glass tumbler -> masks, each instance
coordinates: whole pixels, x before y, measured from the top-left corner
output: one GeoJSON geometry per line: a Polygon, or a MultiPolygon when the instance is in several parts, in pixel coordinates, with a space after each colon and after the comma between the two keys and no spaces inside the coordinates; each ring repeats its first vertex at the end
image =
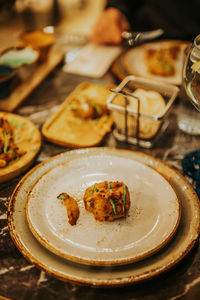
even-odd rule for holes
{"type": "Polygon", "coordinates": [[[200,34],[194,40],[194,42],[187,48],[183,71],[182,83],[179,108],[178,115],[178,125],[181,130],[189,134],[200,135],[200,113],[199,115],[200,109],[200,34]]]}

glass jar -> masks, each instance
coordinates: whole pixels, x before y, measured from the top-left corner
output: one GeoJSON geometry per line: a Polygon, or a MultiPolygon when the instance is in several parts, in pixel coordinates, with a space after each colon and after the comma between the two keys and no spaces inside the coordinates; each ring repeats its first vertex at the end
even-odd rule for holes
{"type": "Polygon", "coordinates": [[[178,125],[181,130],[187,133],[196,135],[200,135],[200,114],[199,116],[200,108],[200,34],[195,39],[193,43],[186,49],[184,66],[183,69],[182,87],[181,88],[180,103],[178,113],[178,125]]]}
{"type": "Polygon", "coordinates": [[[194,42],[190,48],[190,52],[189,50],[186,58],[183,70],[183,85],[187,95],[189,99],[196,108],[200,111],[200,35],[199,35],[195,38],[194,42]]]}

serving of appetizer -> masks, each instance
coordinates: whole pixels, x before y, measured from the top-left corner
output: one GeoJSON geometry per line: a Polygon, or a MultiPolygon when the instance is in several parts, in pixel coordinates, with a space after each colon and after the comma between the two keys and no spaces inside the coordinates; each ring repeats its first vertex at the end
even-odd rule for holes
{"type": "MultiPolygon", "coordinates": [[[[103,182],[96,183],[90,187],[87,188],[83,198],[85,209],[92,213],[97,221],[112,221],[126,216],[130,208],[130,197],[128,187],[122,182],[115,182],[105,181],[103,182]]],[[[79,217],[80,211],[77,202],[74,198],[64,192],[57,196],[58,199],[63,200],[67,210],[68,221],[70,225],[75,225],[79,217]]]]}
{"type": "Polygon", "coordinates": [[[64,192],[57,196],[57,198],[63,201],[65,205],[67,210],[67,214],[70,226],[71,225],[75,225],[79,216],[79,208],[77,203],[75,199],[70,196],[66,193],[64,193],[64,192]]]}
{"type": "MultiPolygon", "coordinates": [[[[153,119],[154,116],[162,115],[166,107],[165,100],[161,93],[154,90],[146,90],[141,88],[137,88],[134,92],[131,93],[135,98],[127,96],[126,98],[127,104],[127,131],[129,136],[136,136],[137,132],[137,125],[138,125],[136,116],[130,113],[137,113],[138,105],[137,98],[140,102],[140,114],[144,114],[139,117],[139,137],[141,138],[148,139],[156,135],[161,125],[161,121],[153,119]]],[[[125,122],[124,118],[125,118],[124,110],[118,111],[115,108],[112,113],[113,118],[118,130],[121,132],[125,132],[125,122]]],[[[125,99],[122,95],[118,95],[114,101],[115,107],[119,107],[124,109],[125,105],[125,99]]]]}
{"type": "Polygon", "coordinates": [[[15,114],[0,112],[0,183],[11,179],[25,171],[31,164],[35,158],[39,151],[41,146],[41,136],[38,129],[32,122],[25,118],[15,114]]]}
{"type": "Polygon", "coordinates": [[[86,189],[83,200],[84,200],[85,209],[94,214],[95,219],[99,221],[112,221],[126,216],[129,210],[130,206],[130,197],[128,187],[123,182],[103,181],[105,182],[96,183],[90,187],[86,189]]]}

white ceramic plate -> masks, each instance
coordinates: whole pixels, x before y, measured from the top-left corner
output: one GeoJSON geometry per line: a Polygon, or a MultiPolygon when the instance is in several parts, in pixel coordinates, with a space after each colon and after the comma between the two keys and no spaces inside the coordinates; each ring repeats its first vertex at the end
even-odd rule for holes
{"type": "Polygon", "coordinates": [[[186,256],[198,239],[199,234],[200,218],[199,201],[195,192],[187,180],[180,174],[155,158],[138,152],[103,148],[93,148],[89,149],[70,151],[55,157],[35,167],[24,176],[17,186],[10,199],[8,210],[8,225],[12,239],[18,248],[29,261],[50,274],[65,281],[97,287],[110,287],[121,286],[143,281],[162,273],[173,266],[186,256]],[[72,262],[54,254],[41,245],[34,237],[29,229],[26,219],[26,215],[25,208],[28,195],[34,185],[42,175],[52,168],[61,163],[65,163],[77,158],[88,157],[99,154],[104,155],[113,155],[139,161],[155,169],[168,180],[175,190],[180,200],[181,210],[181,218],[179,226],[175,235],[167,245],[154,255],[147,258],[136,263],[114,267],[95,267],[72,262]]]}
{"type": "Polygon", "coordinates": [[[184,59],[184,50],[188,44],[187,42],[172,40],[162,40],[164,41],[159,41],[147,43],[138,46],[129,50],[122,56],[121,61],[122,65],[126,71],[130,74],[158,80],[169,83],[174,84],[180,85],[182,80],[182,71],[184,59]],[[146,50],[150,49],[157,50],[164,49],[171,45],[180,45],[180,52],[177,58],[174,62],[175,73],[170,76],[161,76],[152,74],[148,71],[148,67],[145,58],[145,54],[146,50]]]}
{"type": "Polygon", "coordinates": [[[27,218],[31,231],[42,244],[50,250],[61,256],[71,260],[83,263],[97,265],[114,265],[128,263],[142,259],[155,252],[168,242],[175,232],[179,223],[180,217],[180,207],[178,199],[175,192],[171,186],[161,175],[151,168],[143,164],[128,158],[123,158],[113,155],[100,154],[73,160],[57,166],[50,170],[41,177],[34,186],[29,195],[27,203],[27,218]],[[83,196],[86,188],[100,181],[123,181],[129,188],[131,203],[131,207],[126,218],[119,219],[112,222],[100,222],[95,220],[93,214],[85,210],[83,200],[83,196]],[[61,192],[66,192],[77,200],[80,211],[80,215],[76,225],[72,226],[68,223],[66,209],[61,200],[56,198],[61,192]]]}

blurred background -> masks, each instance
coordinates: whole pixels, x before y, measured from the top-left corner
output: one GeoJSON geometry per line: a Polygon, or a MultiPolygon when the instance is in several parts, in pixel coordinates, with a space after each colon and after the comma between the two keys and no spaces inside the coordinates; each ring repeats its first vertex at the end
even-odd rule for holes
{"type": "Polygon", "coordinates": [[[13,45],[17,39],[20,32],[30,30],[41,29],[47,26],[52,26],[59,36],[65,33],[80,36],[84,36],[88,37],[90,35],[91,29],[97,18],[105,6],[106,0],[31,0],[0,0],[0,51],[3,49],[13,45]]]}

